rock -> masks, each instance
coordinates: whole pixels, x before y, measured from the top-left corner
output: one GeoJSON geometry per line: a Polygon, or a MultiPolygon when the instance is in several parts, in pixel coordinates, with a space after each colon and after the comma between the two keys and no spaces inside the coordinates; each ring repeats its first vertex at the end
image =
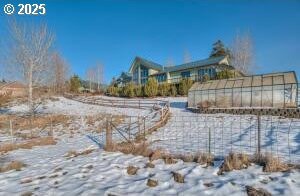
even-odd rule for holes
{"type": "Polygon", "coordinates": [[[149,179],[148,178],[147,185],[147,186],[152,187],[156,187],[158,185],[158,181],[157,180],[149,179]]]}
{"type": "Polygon", "coordinates": [[[25,178],[21,180],[21,184],[29,183],[33,181],[32,180],[31,178],[25,178]]]}
{"type": "Polygon", "coordinates": [[[53,171],[56,172],[61,171],[63,169],[61,168],[57,168],[53,171]]]}
{"type": "Polygon", "coordinates": [[[209,182],[205,183],[204,182],[204,186],[208,187],[212,187],[213,185],[213,183],[209,182]]]}
{"type": "Polygon", "coordinates": [[[130,175],[136,175],[137,172],[139,168],[137,167],[132,166],[128,166],[127,169],[127,173],[130,175]]]}
{"type": "Polygon", "coordinates": [[[180,183],[184,183],[184,176],[176,172],[172,172],[173,176],[175,182],[180,183]]]}
{"type": "Polygon", "coordinates": [[[256,189],[250,186],[246,186],[246,191],[248,196],[271,196],[271,193],[270,193],[265,190],[261,188],[256,189]]]}
{"type": "Polygon", "coordinates": [[[64,175],[65,175],[69,172],[66,171],[61,174],[64,175]]]}
{"type": "Polygon", "coordinates": [[[147,164],[146,162],[145,168],[154,168],[155,166],[153,163],[149,162],[147,164]]]}
{"type": "Polygon", "coordinates": [[[34,194],[31,192],[24,192],[26,193],[22,193],[21,196],[32,196],[34,194]]]}

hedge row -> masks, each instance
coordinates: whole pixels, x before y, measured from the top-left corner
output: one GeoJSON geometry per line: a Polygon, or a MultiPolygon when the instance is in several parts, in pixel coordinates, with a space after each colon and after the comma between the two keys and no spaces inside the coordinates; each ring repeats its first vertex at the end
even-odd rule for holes
{"type": "Polygon", "coordinates": [[[113,96],[128,97],[145,97],[166,96],[174,96],[181,95],[183,96],[188,94],[188,89],[192,86],[193,82],[192,80],[188,79],[182,79],[177,85],[173,84],[165,83],[158,84],[157,80],[154,78],[149,78],[147,82],[144,86],[138,85],[131,83],[126,84],[124,87],[110,86],[108,87],[107,92],[108,94],[113,96]]]}

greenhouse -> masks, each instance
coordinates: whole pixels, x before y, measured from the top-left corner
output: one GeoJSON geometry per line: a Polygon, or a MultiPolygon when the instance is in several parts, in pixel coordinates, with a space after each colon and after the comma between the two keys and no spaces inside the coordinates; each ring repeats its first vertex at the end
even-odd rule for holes
{"type": "Polygon", "coordinates": [[[293,72],[285,72],[268,74],[258,75],[254,75],[236,78],[217,80],[213,80],[202,83],[198,82],[193,84],[188,93],[188,106],[192,108],[199,108],[208,107],[221,108],[244,107],[258,107],[263,108],[267,107],[276,108],[290,108],[297,107],[298,93],[298,87],[296,74],[293,72]]]}

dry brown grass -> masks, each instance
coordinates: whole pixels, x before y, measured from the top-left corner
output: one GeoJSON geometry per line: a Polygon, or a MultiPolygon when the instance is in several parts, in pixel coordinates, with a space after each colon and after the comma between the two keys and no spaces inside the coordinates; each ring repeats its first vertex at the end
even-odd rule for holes
{"type": "Polygon", "coordinates": [[[213,166],[214,164],[214,159],[213,155],[212,155],[208,153],[200,153],[200,152],[195,154],[191,154],[179,155],[175,157],[178,159],[180,159],[184,161],[185,162],[195,162],[200,164],[201,165],[207,164],[205,165],[209,166],[213,166]]]}
{"type": "Polygon", "coordinates": [[[0,94],[0,106],[3,106],[11,101],[11,93],[7,93],[3,94],[0,94]]]}
{"type": "Polygon", "coordinates": [[[247,168],[251,163],[251,161],[248,155],[242,154],[231,153],[226,157],[225,157],[224,161],[220,168],[218,172],[219,175],[221,175],[225,172],[228,172],[234,170],[239,170],[247,168]]]}
{"type": "Polygon", "coordinates": [[[152,187],[156,187],[158,185],[158,181],[153,179],[148,179],[147,184],[147,186],[152,187]]]}
{"type": "Polygon", "coordinates": [[[128,166],[127,169],[127,173],[130,175],[136,175],[139,168],[140,167],[128,166]]]}
{"type": "Polygon", "coordinates": [[[22,167],[25,167],[26,165],[20,161],[13,161],[11,162],[5,166],[0,168],[0,173],[3,172],[9,171],[12,170],[20,171],[22,167]]]}
{"type": "Polygon", "coordinates": [[[136,143],[122,142],[123,143],[114,144],[113,149],[113,151],[119,151],[125,154],[142,155],[140,156],[149,157],[151,155],[152,151],[152,150],[149,149],[149,144],[145,142],[140,143],[136,143]]]}
{"type": "Polygon", "coordinates": [[[0,146],[0,152],[4,152],[4,153],[15,150],[20,149],[30,149],[35,146],[56,145],[55,144],[57,143],[54,139],[53,137],[40,137],[42,138],[37,138],[25,141],[26,142],[18,143],[9,143],[1,145],[0,146]]]}
{"type": "Polygon", "coordinates": [[[260,156],[256,154],[251,161],[255,163],[263,166],[263,171],[266,172],[281,172],[288,171],[294,167],[293,165],[289,165],[282,162],[280,160],[278,157],[275,157],[270,154],[260,155],[260,156]]]}
{"type": "Polygon", "coordinates": [[[248,196],[272,196],[270,195],[272,194],[267,191],[261,188],[256,189],[250,186],[246,186],[246,191],[248,196]]]}
{"type": "Polygon", "coordinates": [[[176,172],[172,172],[173,177],[175,182],[180,183],[184,183],[184,176],[181,174],[176,172]]]}
{"type": "Polygon", "coordinates": [[[0,120],[0,129],[9,129],[9,122],[11,119],[13,128],[14,131],[19,130],[30,130],[35,128],[44,129],[51,126],[51,122],[53,127],[57,125],[60,124],[66,127],[68,126],[68,122],[70,119],[70,117],[65,115],[37,115],[31,118],[32,117],[20,117],[16,115],[1,115],[0,120]]]}
{"type": "Polygon", "coordinates": [[[79,156],[86,155],[91,153],[96,149],[84,149],[86,150],[78,151],[78,152],[74,150],[72,150],[68,151],[66,155],[63,155],[68,158],[73,158],[79,156]]]}

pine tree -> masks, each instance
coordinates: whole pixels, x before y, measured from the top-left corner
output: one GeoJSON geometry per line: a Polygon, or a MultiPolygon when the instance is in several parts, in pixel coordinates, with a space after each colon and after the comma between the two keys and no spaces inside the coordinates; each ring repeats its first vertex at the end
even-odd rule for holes
{"type": "Polygon", "coordinates": [[[229,49],[226,48],[221,40],[219,40],[213,44],[213,48],[211,53],[210,56],[211,57],[227,56],[226,55],[230,56],[230,52],[229,49]]]}
{"type": "Polygon", "coordinates": [[[81,85],[80,79],[78,75],[75,75],[71,77],[70,82],[70,91],[76,93],[80,92],[79,91],[79,87],[80,89],[81,85]]]}

